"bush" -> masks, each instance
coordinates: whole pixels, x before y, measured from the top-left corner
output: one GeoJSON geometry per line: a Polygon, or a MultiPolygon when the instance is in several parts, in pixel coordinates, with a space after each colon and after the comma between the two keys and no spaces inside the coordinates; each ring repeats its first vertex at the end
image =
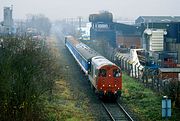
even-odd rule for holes
{"type": "Polygon", "coordinates": [[[176,78],[171,78],[173,79],[170,79],[166,81],[165,80],[164,95],[166,95],[170,98],[171,98],[172,103],[174,103],[176,107],[178,107],[179,109],[180,105],[180,80],[176,78]]]}
{"type": "Polygon", "coordinates": [[[0,119],[3,120],[13,121],[16,120],[22,121],[39,120],[43,120],[44,117],[43,110],[44,105],[43,104],[42,95],[47,94],[47,92],[51,94],[54,81],[57,76],[56,69],[58,68],[55,64],[55,58],[50,49],[43,40],[35,41],[28,37],[0,37],[3,41],[0,47],[0,98],[0,119]]]}

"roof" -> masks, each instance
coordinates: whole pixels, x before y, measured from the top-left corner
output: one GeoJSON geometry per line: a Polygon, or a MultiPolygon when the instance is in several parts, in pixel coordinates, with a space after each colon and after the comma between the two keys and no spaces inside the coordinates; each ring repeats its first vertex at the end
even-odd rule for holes
{"type": "Polygon", "coordinates": [[[140,22],[141,23],[163,23],[176,22],[180,22],[180,16],[140,16],[136,19],[136,23],[139,23],[139,21],[137,20],[144,20],[140,22]]]}
{"type": "Polygon", "coordinates": [[[80,54],[82,56],[83,56],[84,59],[88,60],[95,56],[101,55],[95,51],[83,43],[79,41],[73,37],[71,36],[70,36],[65,37],[69,40],[67,41],[71,41],[70,42],[76,49],[80,54]]]}
{"type": "Polygon", "coordinates": [[[180,68],[159,68],[160,71],[166,73],[172,73],[172,72],[176,73],[180,73],[180,68]]]}
{"type": "Polygon", "coordinates": [[[83,43],[80,43],[76,45],[76,48],[81,55],[87,60],[91,59],[92,57],[100,55],[100,54],[95,51],[83,43]]]}
{"type": "Polygon", "coordinates": [[[100,67],[106,65],[116,65],[114,64],[110,61],[104,57],[102,56],[97,56],[92,58],[92,62],[98,67],[100,67]]]}

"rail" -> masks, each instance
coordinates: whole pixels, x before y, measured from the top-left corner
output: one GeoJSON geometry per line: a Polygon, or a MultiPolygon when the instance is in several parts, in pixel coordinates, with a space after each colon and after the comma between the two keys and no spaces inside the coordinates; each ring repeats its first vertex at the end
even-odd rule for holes
{"type": "Polygon", "coordinates": [[[121,120],[126,121],[135,121],[133,119],[129,114],[123,107],[122,105],[117,102],[115,103],[106,103],[102,102],[102,104],[110,119],[110,120],[115,121],[123,121],[121,120]]]}

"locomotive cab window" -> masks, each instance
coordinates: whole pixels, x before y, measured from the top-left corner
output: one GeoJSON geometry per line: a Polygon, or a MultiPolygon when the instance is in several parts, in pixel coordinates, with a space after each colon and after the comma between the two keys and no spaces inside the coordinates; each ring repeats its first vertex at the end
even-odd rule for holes
{"type": "Polygon", "coordinates": [[[113,72],[113,76],[116,77],[120,77],[121,74],[120,69],[114,69],[113,72]]]}
{"type": "Polygon", "coordinates": [[[106,70],[104,69],[100,69],[99,72],[99,77],[106,77],[106,70]]]}

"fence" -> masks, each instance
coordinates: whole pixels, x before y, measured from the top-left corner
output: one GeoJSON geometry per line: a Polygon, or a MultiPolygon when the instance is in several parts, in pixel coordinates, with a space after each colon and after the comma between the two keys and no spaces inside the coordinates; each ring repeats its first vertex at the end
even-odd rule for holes
{"type": "MultiPolygon", "coordinates": [[[[167,88],[169,88],[170,81],[173,80],[177,80],[179,82],[178,85],[174,85],[180,88],[180,80],[176,78],[171,78],[161,79],[160,76],[159,69],[156,67],[142,66],[140,63],[131,61],[130,57],[126,54],[120,53],[116,53],[113,60],[117,65],[121,67],[122,71],[126,72],[127,74],[133,78],[134,78],[142,83],[147,87],[152,89],[160,93],[162,93],[166,92],[167,88]]],[[[179,93],[180,89],[179,91],[176,91],[179,93]]]]}

